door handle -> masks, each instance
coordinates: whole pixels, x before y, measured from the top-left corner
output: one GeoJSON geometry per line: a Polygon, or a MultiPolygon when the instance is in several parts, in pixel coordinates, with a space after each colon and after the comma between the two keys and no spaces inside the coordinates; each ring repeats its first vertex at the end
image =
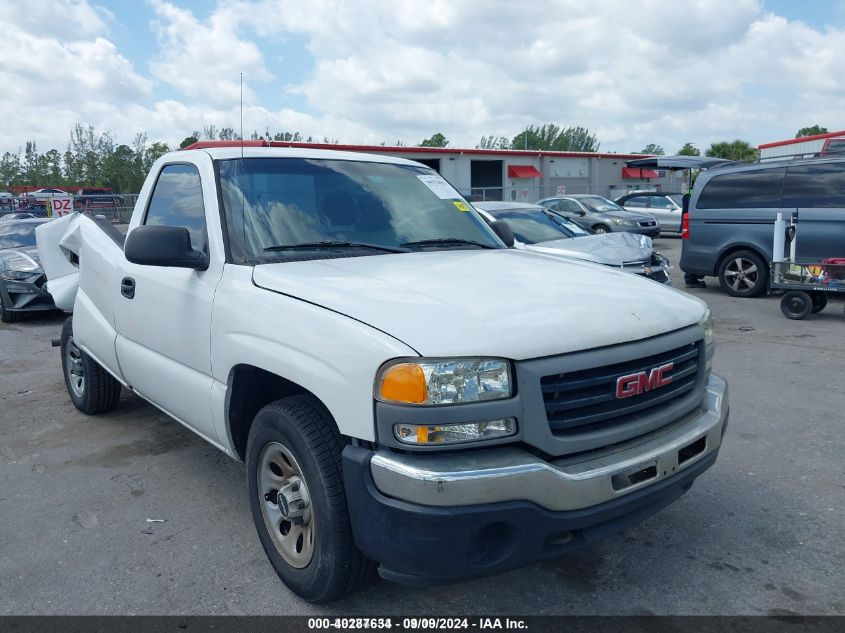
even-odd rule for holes
{"type": "Polygon", "coordinates": [[[135,280],[130,277],[124,277],[121,282],[121,294],[125,297],[129,299],[133,299],[135,292],[135,280]]]}

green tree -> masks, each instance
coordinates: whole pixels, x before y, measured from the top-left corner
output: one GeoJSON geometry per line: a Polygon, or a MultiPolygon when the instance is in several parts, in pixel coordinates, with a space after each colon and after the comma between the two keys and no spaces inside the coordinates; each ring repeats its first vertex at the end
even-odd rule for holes
{"type": "Polygon", "coordinates": [[[135,153],[128,145],[122,144],[116,147],[113,152],[104,157],[102,168],[102,183],[118,192],[131,192],[135,187],[137,182],[138,166],[135,153]]]}
{"type": "Polygon", "coordinates": [[[20,154],[13,154],[9,152],[5,152],[0,159],[0,186],[5,190],[10,189],[12,185],[19,183],[21,175],[20,154]]]}
{"type": "Polygon", "coordinates": [[[179,145],[180,149],[183,149],[199,141],[199,136],[195,133],[190,136],[186,137],[179,145]]]}
{"type": "Polygon", "coordinates": [[[662,147],[658,145],[653,143],[649,143],[638,153],[644,154],[657,155],[661,156],[666,154],[662,147]]]}
{"type": "Polygon", "coordinates": [[[298,131],[293,133],[285,131],[286,132],[278,132],[273,135],[272,140],[282,142],[302,142],[302,136],[298,131]]]}
{"type": "Polygon", "coordinates": [[[439,132],[434,134],[429,138],[422,141],[419,145],[421,147],[428,147],[441,148],[445,147],[449,144],[449,140],[441,133],[439,132]]]}
{"type": "Polygon", "coordinates": [[[747,142],[739,139],[732,141],[713,142],[706,152],[706,156],[721,158],[737,161],[746,161],[755,160],[758,156],[758,151],[747,142]]]}
{"type": "Polygon", "coordinates": [[[67,184],[64,180],[62,169],[62,156],[58,150],[51,149],[40,157],[43,163],[42,171],[48,182],[53,186],[62,186],[67,184]]]}
{"type": "Polygon", "coordinates": [[[810,126],[802,128],[797,132],[795,138],[799,138],[804,137],[811,136],[828,133],[828,129],[815,124],[815,125],[810,126]]]}
{"type": "Polygon", "coordinates": [[[497,137],[493,135],[488,136],[482,136],[479,142],[476,146],[477,149],[511,149],[511,140],[506,137],[502,136],[497,137]]]}
{"type": "Polygon", "coordinates": [[[531,125],[512,139],[511,144],[512,149],[563,151],[596,152],[599,147],[596,136],[587,129],[579,126],[563,128],[556,124],[550,123],[539,126],[531,125]]]}
{"type": "Polygon", "coordinates": [[[677,152],[678,155],[695,156],[701,156],[701,151],[690,142],[686,142],[677,152]]]}

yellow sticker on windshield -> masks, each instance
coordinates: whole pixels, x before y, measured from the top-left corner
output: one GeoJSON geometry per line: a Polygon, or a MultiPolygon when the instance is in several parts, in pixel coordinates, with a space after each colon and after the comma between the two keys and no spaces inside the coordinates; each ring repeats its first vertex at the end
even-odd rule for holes
{"type": "Polygon", "coordinates": [[[453,201],[454,206],[460,211],[463,212],[467,212],[469,211],[469,207],[465,202],[461,201],[453,201]]]}

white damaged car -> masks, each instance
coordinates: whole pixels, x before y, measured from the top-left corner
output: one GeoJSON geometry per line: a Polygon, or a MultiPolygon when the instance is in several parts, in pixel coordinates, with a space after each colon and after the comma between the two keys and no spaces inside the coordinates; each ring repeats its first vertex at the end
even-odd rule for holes
{"type": "Polygon", "coordinates": [[[539,205],[513,202],[488,201],[472,203],[488,222],[503,221],[509,225],[514,235],[517,247],[546,254],[563,255],[612,267],[651,279],[671,286],[669,272],[671,265],[667,258],[653,250],[652,239],[647,236],[624,232],[596,234],[571,220],[539,205]]]}

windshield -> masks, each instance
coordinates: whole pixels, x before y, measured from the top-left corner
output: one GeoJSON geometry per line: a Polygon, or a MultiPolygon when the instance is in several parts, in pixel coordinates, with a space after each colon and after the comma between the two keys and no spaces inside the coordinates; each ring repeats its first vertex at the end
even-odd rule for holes
{"type": "Polygon", "coordinates": [[[516,239],[526,244],[532,244],[568,238],[578,237],[590,234],[584,228],[566,219],[551,212],[539,209],[535,211],[505,210],[488,212],[498,220],[505,220],[511,228],[516,239]]]}
{"type": "Polygon", "coordinates": [[[606,212],[612,212],[623,211],[622,208],[609,200],[599,196],[592,196],[588,197],[579,198],[578,201],[588,208],[590,211],[599,213],[606,212]]]}
{"type": "Polygon", "coordinates": [[[290,158],[249,158],[219,161],[220,181],[233,259],[253,263],[350,256],[361,256],[417,250],[468,248],[504,248],[495,234],[453,188],[433,170],[423,167],[355,161],[290,158]]]}
{"type": "Polygon", "coordinates": [[[0,225],[0,249],[36,246],[35,229],[38,223],[10,224],[6,226],[0,225]]]}
{"type": "Polygon", "coordinates": [[[682,207],[683,194],[671,194],[666,196],[671,199],[678,207],[682,207]]]}

